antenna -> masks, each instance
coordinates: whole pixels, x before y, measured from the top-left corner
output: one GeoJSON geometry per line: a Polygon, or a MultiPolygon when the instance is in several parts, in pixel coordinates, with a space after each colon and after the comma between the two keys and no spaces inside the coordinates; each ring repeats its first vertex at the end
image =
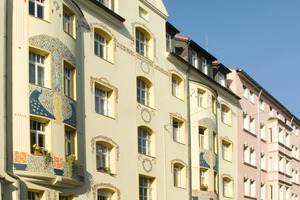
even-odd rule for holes
{"type": "Polygon", "coordinates": [[[208,51],[208,37],[206,33],[206,51],[208,51]]]}

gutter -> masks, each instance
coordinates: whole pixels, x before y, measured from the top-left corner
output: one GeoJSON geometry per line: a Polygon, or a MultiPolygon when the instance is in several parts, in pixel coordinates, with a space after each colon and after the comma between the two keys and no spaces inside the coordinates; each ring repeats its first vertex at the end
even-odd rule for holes
{"type": "Polygon", "coordinates": [[[188,130],[188,169],[189,175],[188,173],[189,181],[189,192],[188,190],[189,195],[189,199],[192,199],[192,173],[191,150],[191,124],[190,100],[190,96],[189,92],[190,90],[189,75],[190,67],[188,67],[188,69],[186,73],[187,87],[186,91],[187,95],[187,112],[188,130]]]}
{"type": "MultiPolygon", "coordinates": [[[[8,156],[8,151],[9,147],[12,148],[12,144],[9,144],[9,141],[7,137],[8,133],[7,132],[7,119],[8,99],[7,101],[8,95],[8,80],[7,76],[8,66],[8,58],[7,53],[9,44],[8,37],[8,31],[10,27],[8,24],[9,14],[13,12],[9,12],[8,7],[9,9],[9,2],[12,4],[14,3],[9,0],[5,0],[5,17],[4,21],[5,25],[5,37],[4,35],[5,40],[4,53],[4,58],[3,79],[3,90],[4,96],[3,101],[4,99],[3,118],[3,138],[6,144],[4,148],[4,157],[5,155],[4,164],[4,170],[6,174],[7,174],[17,182],[15,182],[16,190],[18,190],[16,200],[21,200],[21,182],[20,178],[16,176],[13,172],[8,170],[8,164],[7,160],[8,156]]],[[[12,31],[9,32],[10,34],[12,31]]]]}

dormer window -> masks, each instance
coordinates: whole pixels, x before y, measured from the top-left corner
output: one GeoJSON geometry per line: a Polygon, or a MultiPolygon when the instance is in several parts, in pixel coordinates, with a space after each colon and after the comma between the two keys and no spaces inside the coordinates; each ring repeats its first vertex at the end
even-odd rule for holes
{"type": "Polygon", "coordinates": [[[203,56],[201,59],[201,69],[200,69],[203,73],[207,75],[208,73],[207,61],[203,56]]]}
{"type": "Polygon", "coordinates": [[[114,10],[114,1],[112,0],[95,0],[98,2],[102,4],[112,10],[114,10]]]}
{"type": "Polygon", "coordinates": [[[220,84],[225,87],[226,85],[226,80],[225,75],[219,72],[218,72],[216,76],[216,81],[220,84]]]}
{"type": "Polygon", "coordinates": [[[197,52],[191,49],[189,49],[189,60],[190,64],[194,66],[196,68],[200,67],[198,65],[198,57],[197,52]]]}

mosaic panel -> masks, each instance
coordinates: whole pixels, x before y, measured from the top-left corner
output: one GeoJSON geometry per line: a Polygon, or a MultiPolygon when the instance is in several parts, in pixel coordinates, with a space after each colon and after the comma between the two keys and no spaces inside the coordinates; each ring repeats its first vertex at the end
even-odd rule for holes
{"type": "Polygon", "coordinates": [[[76,119],[76,102],[73,100],[55,91],[48,89],[42,88],[38,86],[32,85],[30,85],[30,113],[33,114],[46,117],[48,118],[55,119],[60,122],[63,122],[70,125],[71,126],[76,127],[77,124],[76,119]]]}
{"type": "Polygon", "coordinates": [[[51,157],[41,156],[28,156],[27,161],[28,159],[27,171],[32,171],[41,173],[54,174],[54,172],[53,159],[51,157]]]}
{"type": "Polygon", "coordinates": [[[27,163],[27,153],[25,152],[18,152],[18,151],[14,153],[13,160],[14,163],[25,164],[27,163]]]}
{"type": "Polygon", "coordinates": [[[63,94],[63,59],[72,64],[75,68],[76,64],[75,58],[68,47],[57,38],[52,37],[47,35],[37,35],[29,38],[29,44],[37,48],[50,52],[51,60],[51,90],[50,90],[36,86],[30,86],[30,113],[33,114],[42,116],[64,122],[76,128],[76,103],[72,100],[67,97],[63,94]]]}
{"type": "Polygon", "coordinates": [[[200,166],[203,167],[210,168],[209,163],[208,165],[209,162],[208,157],[208,153],[204,152],[201,152],[200,155],[200,166]]]}

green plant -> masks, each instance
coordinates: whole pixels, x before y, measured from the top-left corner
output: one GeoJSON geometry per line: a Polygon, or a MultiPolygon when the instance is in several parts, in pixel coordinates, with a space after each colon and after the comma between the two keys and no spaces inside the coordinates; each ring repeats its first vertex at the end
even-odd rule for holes
{"type": "Polygon", "coordinates": [[[77,162],[76,157],[76,155],[72,154],[66,156],[66,161],[68,165],[69,171],[70,172],[72,172],[74,164],[77,162]]]}
{"type": "Polygon", "coordinates": [[[208,185],[202,184],[200,186],[201,191],[202,190],[207,191],[208,187],[208,185]]]}
{"type": "Polygon", "coordinates": [[[35,143],[32,147],[35,153],[35,154],[39,154],[47,157],[51,157],[51,155],[49,151],[43,147],[41,147],[36,144],[35,143]]]}

